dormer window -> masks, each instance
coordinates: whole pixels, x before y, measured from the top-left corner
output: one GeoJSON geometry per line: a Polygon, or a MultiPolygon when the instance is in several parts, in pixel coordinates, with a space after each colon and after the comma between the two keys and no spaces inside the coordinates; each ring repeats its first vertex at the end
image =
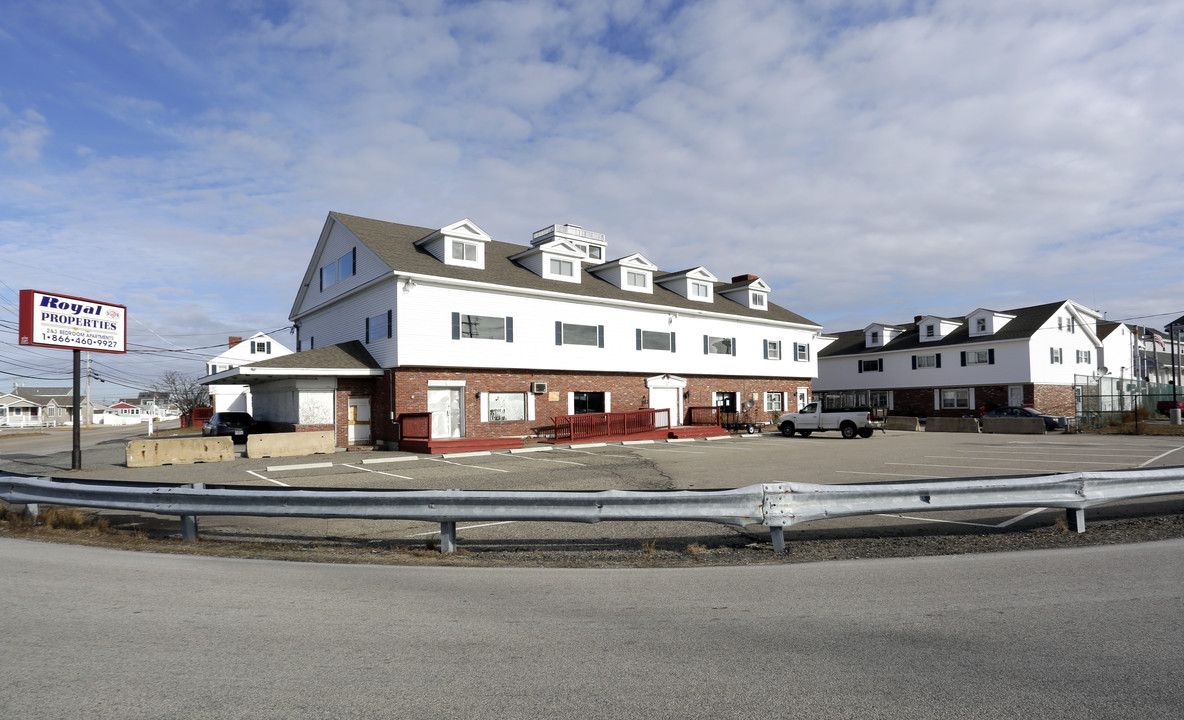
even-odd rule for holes
{"type": "Polygon", "coordinates": [[[931,324],[926,325],[926,329],[925,333],[926,337],[934,337],[935,333],[935,325],[931,324]]]}
{"type": "Polygon", "coordinates": [[[631,288],[644,289],[648,287],[648,277],[647,273],[632,271],[626,271],[626,285],[631,288]]]}
{"type": "Polygon", "coordinates": [[[870,334],[870,345],[879,345],[880,341],[880,333],[877,331],[872,331],[870,334]]]}
{"type": "Polygon", "coordinates": [[[981,333],[985,333],[987,328],[986,319],[984,318],[978,318],[976,321],[976,332],[981,333]]]}
{"type": "Polygon", "coordinates": [[[468,262],[477,262],[477,246],[475,243],[456,240],[452,241],[452,259],[468,262]]]}
{"type": "Polygon", "coordinates": [[[764,293],[752,293],[751,300],[752,298],[752,305],[755,307],[762,307],[762,308],[766,306],[766,298],[764,293]]]}
{"type": "Polygon", "coordinates": [[[691,282],[691,298],[705,300],[709,298],[709,287],[706,283],[698,282],[691,282]]]}
{"type": "MultiPolygon", "coordinates": [[[[713,303],[714,284],[719,280],[702,266],[678,272],[665,274],[654,278],[656,283],[686,299],[698,302],[713,303]]],[[[747,290],[742,301],[747,301],[747,290]]]]}
{"type": "Polygon", "coordinates": [[[440,261],[448,265],[480,269],[484,269],[484,250],[491,238],[471,221],[466,219],[444,227],[417,241],[415,245],[425,250],[440,261]]]}
{"type": "Polygon", "coordinates": [[[550,270],[552,275],[566,277],[571,277],[574,272],[574,266],[572,261],[553,258],[550,261],[550,270]]]}

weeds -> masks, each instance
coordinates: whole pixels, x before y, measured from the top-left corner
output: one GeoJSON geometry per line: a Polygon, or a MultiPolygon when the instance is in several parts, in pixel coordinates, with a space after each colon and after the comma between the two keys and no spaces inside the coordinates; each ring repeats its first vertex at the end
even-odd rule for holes
{"type": "Polygon", "coordinates": [[[696,558],[702,558],[709,550],[703,545],[699,543],[691,543],[686,547],[686,552],[696,558]]]}

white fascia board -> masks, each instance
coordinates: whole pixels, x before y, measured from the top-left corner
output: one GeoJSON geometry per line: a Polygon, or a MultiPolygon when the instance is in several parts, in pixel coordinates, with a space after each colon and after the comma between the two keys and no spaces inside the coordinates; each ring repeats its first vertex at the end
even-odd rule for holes
{"type": "Polygon", "coordinates": [[[670,314],[714,318],[760,325],[799,329],[819,334],[822,326],[810,324],[788,322],[759,318],[738,317],[733,315],[705,310],[659,305],[623,300],[587,297],[552,291],[538,290],[487,283],[396,271],[395,275],[401,279],[411,279],[417,282],[497,292],[502,294],[556,299],[568,302],[663,312],[670,314]]]}
{"type": "Polygon", "coordinates": [[[198,384],[207,385],[218,383],[236,382],[238,384],[249,384],[246,378],[251,377],[272,379],[328,376],[337,377],[381,377],[385,371],[381,369],[335,368],[285,368],[242,366],[198,379],[198,384]]]}
{"type": "Polygon", "coordinates": [[[1102,348],[1102,343],[1094,331],[1091,322],[1087,322],[1082,316],[1082,310],[1085,310],[1091,317],[1092,322],[1095,323],[1100,318],[1100,314],[1088,310],[1071,301],[1066,303],[1066,309],[1074,318],[1077,324],[1087,336],[1095,348],[1102,348]]]}
{"type": "MultiPolygon", "coordinates": [[[[337,221],[331,211],[327,216],[316,246],[308,261],[308,265],[299,290],[291,308],[289,316],[290,320],[294,319],[310,287],[318,266],[318,261],[322,254],[332,230],[337,221]]],[[[352,231],[347,227],[343,225],[344,229],[352,235],[352,231]]]]}

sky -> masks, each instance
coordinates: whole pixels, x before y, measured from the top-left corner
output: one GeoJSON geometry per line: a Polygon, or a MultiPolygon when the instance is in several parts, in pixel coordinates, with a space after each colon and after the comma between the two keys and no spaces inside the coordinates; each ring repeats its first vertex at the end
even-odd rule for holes
{"type": "Polygon", "coordinates": [[[835,332],[927,314],[954,316],[1073,299],[1114,319],[1161,327],[1184,313],[1184,4],[1176,0],[903,0],[636,2],[272,0],[4,0],[0,25],[0,392],[13,384],[70,385],[71,352],[16,345],[17,291],[30,288],[127,306],[128,354],[91,354],[95,396],[128,396],[152,386],[168,369],[198,376],[231,336],[263,331],[294,347],[288,315],[326,217],[332,211],[435,228],[469,217],[496,240],[528,245],[532,231],[560,222],[607,234],[609,258],[640,252],[665,271],[702,265],[723,280],[753,272],[772,286],[772,300],[835,332]]]}

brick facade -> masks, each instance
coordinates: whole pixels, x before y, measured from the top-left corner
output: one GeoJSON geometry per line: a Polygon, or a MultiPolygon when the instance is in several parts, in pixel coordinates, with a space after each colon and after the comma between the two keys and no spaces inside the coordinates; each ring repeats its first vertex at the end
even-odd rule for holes
{"type": "MultiPolygon", "coordinates": [[[[395,417],[405,413],[423,413],[428,411],[427,389],[429,381],[465,381],[463,401],[465,436],[471,438],[532,437],[553,426],[553,417],[568,414],[568,392],[611,392],[611,411],[618,412],[648,408],[650,390],[645,383],[653,374],[590,373],[525,370],[491,370],[469,369],[462,371],[437,368],[400,368],[387,371],[372,401],[374,438],[379,441],[395,442],[399,431],[391,418],[392,408],[385,402],[393,388],[393,412],[395,417]],[[527,392],[532,382],[547,382],[549,392],[535,395],[535,420],[529,421],[481,422],[478,393],[499,392],[527,392]]],[[[756,400],[749,417],[757,421],[772,421],[772,413],[764,411],[764,393],[769,392],[784,392],[784,412],[797,410],[796,393],[799,387],[811,388],[811,379],[790,377],[763,379],[681,375],[687,382],[683,402],[684,409],[696,406],[711,406],[714,392],[735,392],[740,403],[750,398],[756,400]]]]}
{"type": "MultiPolygon", "coordinates": [[[[919,417],[961,417],[967,415],[978,415],[981,409],[989,410],[1011,404],[1008,385],[990,385],[986,386],[974,386],[974,408],[940,409],[935,407],[935,387],[897,389],[893,391],[893,415],[919,417]]],[[[1074,416],[1076,412],[1075,392],[1072,386],[1025,383],[1023,387],[1023,405],[1034,406],[1038,411],[1054,415],[1074,416]]]]}

